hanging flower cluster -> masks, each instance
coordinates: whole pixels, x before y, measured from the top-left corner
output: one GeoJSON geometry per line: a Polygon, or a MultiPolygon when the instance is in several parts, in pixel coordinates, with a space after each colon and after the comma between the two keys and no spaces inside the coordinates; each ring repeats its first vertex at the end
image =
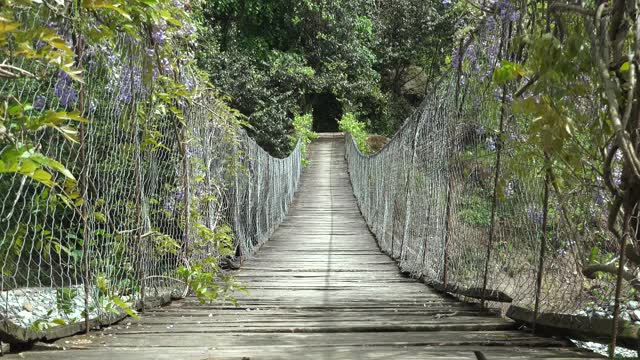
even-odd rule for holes
{"type": "Polygon", "coordinates": [[[58,98],[60,105],[64,108],[69,109],[73,107],[77,102],[79,97],[77,92],[73,86],[73,81],[67,73],[60,71],[56,82],[54,88],[54,95],[58,98]]]}
{"type": "Polygon", "coordinates": [[[151,36],[153,40],[155,45],[161,46],[164,44],[167,39],[166,30],[166,21],[165,23],[164,21],[159,23],[152,26],[152,32],[151,36]]]}
{"type": "Polygon", "coordinates": [[[121,69],[118,90],[118,101],[119,101],[125,104],[129,104],[134,96],[135,92],[142,90],[142,72],[140,66],[136,65],[132,66],[124,64],[121,69]]]}

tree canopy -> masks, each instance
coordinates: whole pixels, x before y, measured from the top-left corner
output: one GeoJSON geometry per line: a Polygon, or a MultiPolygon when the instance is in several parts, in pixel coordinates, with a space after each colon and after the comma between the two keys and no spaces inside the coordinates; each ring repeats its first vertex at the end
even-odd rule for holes
{"type": "Polygon", "coordinates": [[[454,31],[448,10],[450,6],[437,1],[404,0],[400,1],[371,1],[281,0],[271,1],[215,0],[204,2],[199,14],[202,27],[198,59],[202,67],[208,71],[211,82],[230,98],[231,104],[245,114],[257,140],[275,154],[282,156],[289,152],[286,134],[291,131],[291,121],[295,113],[308,113],[323,105],[322,96],[333,98],[339,103],[338,113],[355,112],[375,130],[390,136],[419,102],[425,89],[406,89],[405,85],[412,81],[422,84],[440,72],[452,40],[454,31]]]}

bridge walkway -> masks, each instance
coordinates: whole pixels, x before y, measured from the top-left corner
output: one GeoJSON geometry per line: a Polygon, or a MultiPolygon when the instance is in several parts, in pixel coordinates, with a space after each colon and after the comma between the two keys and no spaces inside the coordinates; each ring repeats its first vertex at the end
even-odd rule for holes
{"type": "Polygon", "coordinates": [[[128,319],[102,331],[60,340],[56,343],[67,349],[63,351],[28,352],[6,358],[45,359],[329,359],[543,359],[600,358],[595,355],[575,349],[565,340],[534,336],[518,329],[511,321],[482,313],[475,307],[443,296],[423,284],[402,276],[393,260],[380,252],[359,211],[351,187],[344,158],[344,139],[340,137],[319,138],[311,147],[311,164],[303,173],[300,188],[287,218],[255,257],[246,262],[237,275],[249,288],[251,294],[239,296],[239,308],[232,305],[202,305],[192,298],[174,302],[170,306],[148,310],[139,321],[128,319]]]}

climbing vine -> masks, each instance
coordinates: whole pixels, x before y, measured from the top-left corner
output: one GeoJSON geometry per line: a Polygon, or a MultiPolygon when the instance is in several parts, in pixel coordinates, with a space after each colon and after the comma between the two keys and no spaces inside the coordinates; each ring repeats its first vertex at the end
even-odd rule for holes
{"type": "Polygon", "coordinates": [[[305,167],[309,163],[308,156],[308,145],[319,136],[312,130],[313,118],[311,114],[305,114],[303,115],[296,115],[293,120],[294,134],[291,138],[291,146],[293,149],[299,140],[302,148],[301,152],[302,154],[302,162],[305,167]]]}
{"type": "MultiPolygon", "coordinates": [[[[81,291],[75,288],[60,288],[58,311],[26,324],[38,329],[80,320],[69,304],[84,296],[86,309],[83,316],[88,318],[90,313],[124,311],[135,316],[136,293],[145,294],[147,282],[162,286],[178,281],[185,284],[203,301],[232,299],[232,292],[243,287],[219,267],[219,260],[233,255],[234,232],[220,215],[214,223],[205,222],[204,208],[222,213],[219,206],[205,207],[210,203],[222,204],[225,176],[204,180],[201,176],[190,182],[196,167],[190,145],[199,134],[190,133],[185,111],[196,102],[215,94],[207,84],[207,78],[194,65],[194,48],[198,29],[191,13],[195,2],[167,0],[2,0],[0,4],[0,163],[0,190],[16,194],[14,205],[29,193],[36,193],[41,202],[31,205],[34,211],[56,208],[55,231],[23,222],[6,213],[6,229],[0,239],[0,254],[3,259],[2,288],[22,285],[8,283],[19,270],[19,262],[25,249],[36,248],[42,258],[51,263],[60,262],[72,283],[81,277],[92,284],[81,291]],[[165,182],[156,195],[173,193],[176,199],[170,206],[160,197],[142,198],[146,185],[143,171],[155,160],[169,155],[173,158],[168,166],[158,168],[165,182]],[[97,166],[96,173],[115,178],[129,173],[135,190],[127,200],[120,195],[127,193],[126,182],[116,182],[106,191],[96,189],[96,182],[89,178],[90,166],[97,166]],[[164,269],[162,275],[148,274],[139,261],[152,254],[156,258],[182,263],[176,270],[164,269]],[[113,253],[112,263],[101,263],[99,258],[89,258],[89,249],[101,253],[113,253]],[[21,178],[28,178],[46,188],[33,188],[21,178]],[[113,135],[119,133],[132,134],[127,143],[113,135]],[[175,174],[174,168],[184,160],[182,174],[175,174]],[[106,151],[112,144],[117,150],[110,154],[106,151]],[[84,225],[74,229],[79,217],[84,225]],[[189,192],[194,187],[203,189],[197,192],[189,192]]],[[[201,121],[216,122],[221,139],[233,144],[241,121],[234,111],[222,106],[201,121]]],[[[44,280],[28,278],[26,284],[44,280]]],[[[46,279],[54,284],[66,280],[46,279]]]]}

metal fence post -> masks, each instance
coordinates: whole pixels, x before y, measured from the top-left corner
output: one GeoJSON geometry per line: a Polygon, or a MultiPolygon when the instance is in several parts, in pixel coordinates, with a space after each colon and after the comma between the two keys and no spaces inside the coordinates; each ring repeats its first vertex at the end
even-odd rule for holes
{"type": "Polygon", "coordinates": [[[446,211],[445,230],[443,262],[443,285],[446,292],[448,283],[448,266],[450,233],[451,229],[451,222],[452,194],[454,187],[453,178],[449,172],[449,179],[447,197],[446,211]]]}
{"type": "Polygon", "coordinates": [[[624,215],[623,230],[620,239],[619,261],[616,282],[614,305],[614,309],[611,333],[611,340],[609,350],[609,357],[614,359],[616,346],[620,311],[620,300],[624,270],[624,266],[626,254],[626,249],[625,245],[629,227],[630,218],[630,214],[625,213],[624,215]]]}
{"type": "Polygon", "coordinates": [[[134,150],[135,162],[134,160],[136,195],[135,206],[136,226],[135,224],[136,234],[136,244],[138,244],[137,251],[138,265],[139,269],[138,273],[140,286],[140,308],[143,313],[145,309],[145,298],[146,288],[145,284],[146,270],[146,255],[145,246],[143,243],[142,230],[142,186],[141,163],[141,146],[139,136],[139,124],[137,118],[134,118],[135,126],[133,130],[134,143],[135,151],[134,150]]]}
{"type": "Polygon", "coordinates": [[[481,302],[481,307],[484,309],[486,305],[486,293],[488,282],[488,275],[491,255],[494,237],[495,223],[497,209],[498,195],[498,187],[500,178],[500,174],[502,157],[503,140],[505,116],[506,90],[506,86],[502,86],[502,96],[499,129],[498,137],[496,141],[496,157],[494,179],[493,185],[494,185],[493,191],[490,222],[489,237],[487,247],[483,280],[481,302]]]}
{"type": "Polygon", "coordinates": [[[411,187],[414,183],[417,153],[417,141],[420,134],[420,127],[422,123],[422,116],[417,119],[414,131],[414,136],[411,149],[412,151],[411,163],[405,179],[405,218],[402,238],[400,248],[400,261],[403,260],[405,253],[405,246],[409,235],[412,212],[412,203],[410,194],[411,192],[411,187]]]}
{"type": "Polygon", "coordinates": [[[190,235],[189,227],[190,219],[190,209],[189,176],[189,161],[188,156],[187,133],[186,127],[183,126],[181,139],[182,143],[181,145],[182,149],[182,165],[183,169],[182,178],[184,217],[184,234],[185,258],[189,259],[190,245],[189,237],[190,235]]]}
{"type": "MultiPolygon", "coordinates": [[[[536,331],[536,324],[539,313],[539,305],[543,278],[544,266],[544,262],[547,240],[547,235],[548,209],[550,189],[550,168],[547,168],[544,183],[543,213],[542,224],[542,233],[539,254],[539,259],[536,283],[536,287],[534,311],[534,315],[532,323],[532,330],[534,334],[536,331]]],[[[550,167],[548,157],[545,153],[545,163],[550,167]]]]}
{"type": "MultiPolygon", "coordinates": [[[[83,272],[84,304],[84,330],[87,334],[90,330],[90,311],[89,307],[90,277],[89,247],[88,210],[88,186],[87,175],[88,167],[86,149],[86,141],[87,131],[85,123],[81,122],[79,130],[80,161],[81,165],[79,187],[80,198],[81,200],[80,210],[82,225],[82,236],[83,240],[82,249],[83,256],[82,261],[83,272]]],[[[84,43],[81,36],[77,39],[77,44],[75,49],[78,67],[82,67],[82,62],[84,43]]],[[[78,110],[84,117],[85,88],[84,84],[81,82],[79,92],[78,110]]]]}
{"type": "Polygon", "coordinates": [[[86,156],[86,127],[83,122],[80,126],[79,134],[80,140],[80,153],[82,167],[81,172],[79,188],[80,194],[82,200],[81,213],[83,240],[82,248],[83,254],[83,266],[84,270],[83,274],[84,292],[84,305],[85,309],[84,314],[85,332],[88,333],[90,329],[89,319],[90,315],[89,304],[90,278],[89,245],[90,241],[89,237],[87,199],[87,168],[88,168],[86,156]]]}

